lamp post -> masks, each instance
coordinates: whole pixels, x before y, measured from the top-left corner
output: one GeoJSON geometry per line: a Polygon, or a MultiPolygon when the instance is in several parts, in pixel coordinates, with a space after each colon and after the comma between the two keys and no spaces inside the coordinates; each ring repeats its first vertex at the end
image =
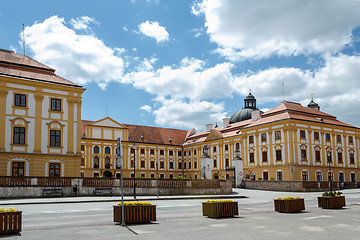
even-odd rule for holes
{"type": "Polygon", "coordinates": [[[133,179],[134,191],[134,198],[136,201],[136,167],[135,169],[136,161],[136,144],[134,143],[132,147],[133,148],[134,158],[134,165],[133,163],[134,171],[133,179]]]}
{"type": "Polygon", "coordinates": [[[329,172],[328,176],[330,188],[330,191],[332,191],[332,180],[331,165],[331,153],[329,150],[327,153],[327,159],[329,167],[329,172]]]}

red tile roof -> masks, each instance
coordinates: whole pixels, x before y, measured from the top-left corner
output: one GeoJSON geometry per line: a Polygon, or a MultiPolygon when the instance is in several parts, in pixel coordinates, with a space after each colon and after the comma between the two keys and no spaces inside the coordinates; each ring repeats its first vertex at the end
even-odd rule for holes
{"type": "Polygon", "coordinates": [[[58,84],[66,85],[76,87],[82,87],[70,81],[55,74],[55,70],[45,65],[40,63],[33,59],[25,55],[16,54],[15,52],[6,50],[0,49],[0,74],[6,76],[22,78],[34,81],[41,81],[58,84]]]}
{"type": "MultiPolygon", "coordinates": [[[[143,142],[144,143],[148,143],[166,145],[172,145],[181,146],[185,139],[186,135],[188,131],[186,130],[175,129],[145,126],[140,125],[122,124],[128,128],[129,133],[129,137],[128,141],[133,142],[139,143],[143,142]],[[140,137],[143,136],[143,138],[140,137]]],[[[82,137],[85,132],[85,127],[94,121],[82,120],[82,127],[81,125],[82,133],[82,137]]]]}

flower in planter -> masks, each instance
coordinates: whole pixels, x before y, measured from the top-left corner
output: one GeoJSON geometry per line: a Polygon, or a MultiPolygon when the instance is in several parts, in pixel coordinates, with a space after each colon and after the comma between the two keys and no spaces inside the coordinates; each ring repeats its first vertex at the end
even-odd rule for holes
{"type": "Polygon", "coordinates": [[[234,202],[231,200],[206,200],[207,203],[214,203],[229,202],[234,202]]]}
{"type": "MultiPolygon", "coordinates": [[[[140,206],[149,205],[153,205],[149,202],[142,202],[136,201],[138,202],[124,202],[124,206],[140,206]]],[[[120,202],[116,205],[120,206],[123,204],[120,202]]]]}
{"type": "Polygon", "coordinates": [[[324,196],[331,196],[331,197],[335,196],[336,197],[341,195],[343,193],[339,191],[338,192],[334,191],[329,191],[331,192],[325,192],[321,195],[324,196]]]}
{"type": "Polygon", "coordinates": [[[1,207],[0,212],[17,212],[17,210],[12,208],[7,209],[7,210],[3,208],[2,209],[1,207]]]}
{"type": "Polygon", "coordinates": [[[283,198],[279,197],[276,199],[281,200],[286,200],[297,199],[301,199],[301,197],[295,197],[289,196],[291,197],[285,197],[283,198]]]}

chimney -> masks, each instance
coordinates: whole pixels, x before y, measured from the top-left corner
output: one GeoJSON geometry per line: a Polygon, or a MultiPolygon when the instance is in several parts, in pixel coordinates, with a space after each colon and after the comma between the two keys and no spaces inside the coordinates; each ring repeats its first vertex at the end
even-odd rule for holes
{"type": "Polygon", "coordinates": [[[227,128],[229,125],[230,118],[224,118],[223,121],[223,128],[227,128]]]}
{"type": "Polygon", "coordinates": [[[209,132],[212,130],[213,124],[206,124],[206,131],[209,132]]]}
{"type": "Polygon", "coordinates": [[[260,117],[260,110],[255,110],[251,112],[251,115],[252,121],[257,121],[260,117]]]}

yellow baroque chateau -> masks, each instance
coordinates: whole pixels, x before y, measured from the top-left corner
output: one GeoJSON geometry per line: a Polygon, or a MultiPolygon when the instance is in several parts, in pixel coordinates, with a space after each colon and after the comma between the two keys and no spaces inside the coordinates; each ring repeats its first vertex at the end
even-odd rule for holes
{"type": "Polygon", "coordinates": [[[80,165],[81,153],[80,144],[81,122],[81,98],[84,88],[73,83],[55,74],[55,70],[36,61],[26,56],[9,51],[0,49],[0,176],[34,176],[65,177],[80,176],[80,165]]]}
{"type": "Polygon", "coordinates": [[[116,160],[116,139],[120,136],[122,143],[123,173],[125,178],[135,177],[154,178],[176,178],[180,176],[191,179],[232,179],[294,181],[318,181],[357,182],[360,176],[359,169],[360,159],[360,128],[339,121],[336,117],[321,111],[319,105],[312,100],[306,107],[298,103],[284,101],[274,108],[264,113],[257,109],[255,97],[250,93],[244,100],[244,107],[230,117],[223,120],[223,126],[214,126],[207,123],[205,131],[185,130],[126,124],[120,123],[109,117],[94,121],[81,120],[81,94],[85,89],[56,75],[54,70],[28,57],[4,50],[0,51],[0,176],[98,177],[96,176],[119,177],[120,169],[116,160]]]}

